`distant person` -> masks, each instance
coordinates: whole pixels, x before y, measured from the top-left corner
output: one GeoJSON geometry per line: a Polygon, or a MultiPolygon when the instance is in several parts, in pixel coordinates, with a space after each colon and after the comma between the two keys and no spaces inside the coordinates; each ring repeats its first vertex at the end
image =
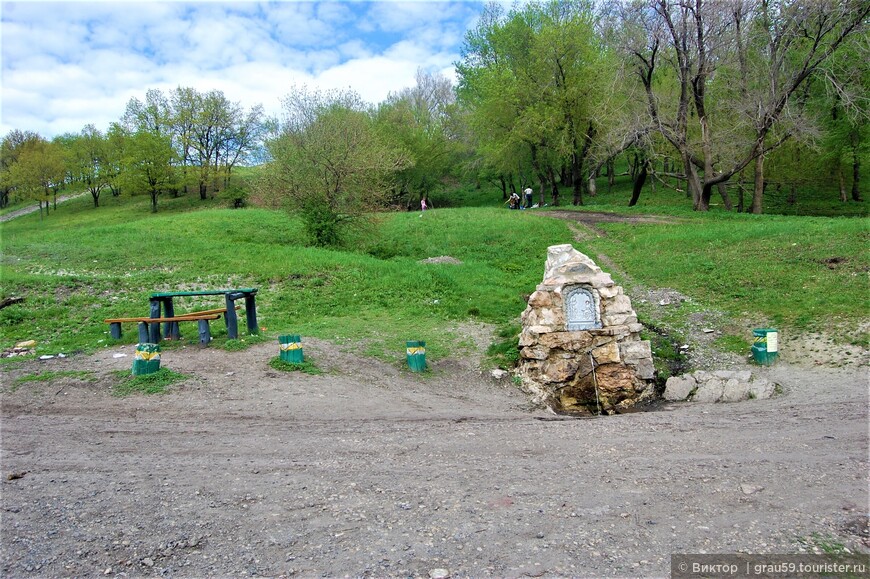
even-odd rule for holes
{"type": "Polygon", "coordinates": [[[519,195],[514,191],[509,198],[508,203],[510,209],[520,209],[520,199],[519,195]]]}
{"type": "Polygon", "coordinates": [[[533,191],[530,187],[528,187],[524,190],[525,202],[525,208],[528,209],[532,207],[532,203],[533,191]]]}
{"type": "Polygon", "coordinates": [[[424,197],[422,198],[421,199],[421,211],[425,211],[428,207],[426,202],[426,198],[424,197]]]}

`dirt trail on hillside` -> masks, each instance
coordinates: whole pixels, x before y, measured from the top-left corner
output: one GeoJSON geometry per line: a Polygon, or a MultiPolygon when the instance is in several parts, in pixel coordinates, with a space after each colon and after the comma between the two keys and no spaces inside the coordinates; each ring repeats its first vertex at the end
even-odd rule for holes
{"type": "MultiPolygon", "coordinates": [[[[38,205],[33,205],[18,209],[2,215],[0,215],[0,223],[8,221],[24,215],[36,212],[40,209],[38,205]]],[[[74,194],[64,195],[57,198],[56,203],[59,204],[74,198],[80,197],[86,195],[88,192],[82,192],[74,194]]]]}
{"type": "Polygon", "coordinates": [[[277,342],[237,353],[193,347],[164,350],[162,365],[192,377],[163,395],[115,397],[109,393],[117,372],[130,370],[134,346],[109,347],[95,355],[26,362],[4,369],[2,399],[2,523],[0,573],[6,577],[107,576],[425,576],[444,568],[453,576],[666,576],[671,553],[723,552],[794,553],[835,542],[856,549],[867,549],[867,377],[863,371],[775,366],[762,372],[785,390],[777,399],[729,404],[673,404],[660,411],[581,420],[566,419],[532,407],[510,381],[495,382],[469,359],[430,360],[433,370],[426,376],[347,352],[328,342],[305,340],[305,352],[326,374],[277,373],[266,362],[277,354],[277,342]],[[18,377],[61,370],[89,371],[92,381],[70,376],[50,382],[17,382],[18,377]]]}

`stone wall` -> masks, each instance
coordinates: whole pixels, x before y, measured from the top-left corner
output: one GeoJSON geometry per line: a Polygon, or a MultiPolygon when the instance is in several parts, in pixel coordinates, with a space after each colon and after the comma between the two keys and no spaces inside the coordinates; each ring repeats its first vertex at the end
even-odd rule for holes
{"type": "Polygon", "coordinates": [[[642,326],[638,322],[629,297],[588,257],[567,244],[549,247],[543,280],[529,298],[527,307],[522,316],[523,329],[519,339],[520,359],[518,370],[524,386],[538,401],[546,403],[555,410],[576,413],[612,413],[627,409],[654,396],[654,370],[649,342],[639,339],[642,326]]]}

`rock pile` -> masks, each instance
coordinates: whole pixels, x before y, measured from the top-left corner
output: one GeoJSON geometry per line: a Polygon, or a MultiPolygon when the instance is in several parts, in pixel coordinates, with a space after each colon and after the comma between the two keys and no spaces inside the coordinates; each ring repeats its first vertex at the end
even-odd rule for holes
{"type": "Polygon", "coordinates": [[[627,409],[654,396],[653,378],[655,374],[649,342],[640,339],[641,326],[628,296],[588,257],[566,244],[549,247],[543,281],[528,299],[528,306],[522,315],[523,329],[519,339],[520,357],[518,371],[524,386],[538,401],[546,403],[555,410],[577,413],[612,413],[627,409]]]}
{"type": "Polygon", "coordinates": [[[776,384],[764,378],[757,378],[753,379],[751,371],[716,371],[712,372],[700,371],[680,376],[673,376],[668,379],[663,397],[670,401],[717,402],[736,402],[751,399],[768,399],[776,393],[776,384]]]}

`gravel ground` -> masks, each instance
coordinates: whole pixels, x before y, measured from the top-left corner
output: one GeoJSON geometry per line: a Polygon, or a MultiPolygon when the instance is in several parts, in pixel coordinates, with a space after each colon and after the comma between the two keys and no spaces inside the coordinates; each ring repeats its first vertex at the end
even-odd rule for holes
{"type": "Polygon", "coordinates": [[[277,343],[260,345],[240,353],[194,347],[164,350],[162,365],[190,376],[163,395],[116,397],[110,394],[116,370],[130,370],[133,346],[114,346],[93,355],[6,364],[2,377],[2,519],[0,574],[5,577],[444,576],[461,577],[668,576],[672,553],[797,553],[839,548],[868,553],[868,385],[866,367],[838,368],[784,361],[761,372],[784,388],[777,398],[729,404],[671,404],[654,411],[588,419],[561,418],[531,406],[510,380],[494,381],[471,359],[430,360],[432,371],[424,375],[351,353],[328,342],[305,340],[305,353],[327,372],[321,376],[273,371],[266,363],[277,354],[277,343]],[[86,371],[92,380],[72,376],[48,382],[15,382],[16,377],[47,371],[86,371]]]}

